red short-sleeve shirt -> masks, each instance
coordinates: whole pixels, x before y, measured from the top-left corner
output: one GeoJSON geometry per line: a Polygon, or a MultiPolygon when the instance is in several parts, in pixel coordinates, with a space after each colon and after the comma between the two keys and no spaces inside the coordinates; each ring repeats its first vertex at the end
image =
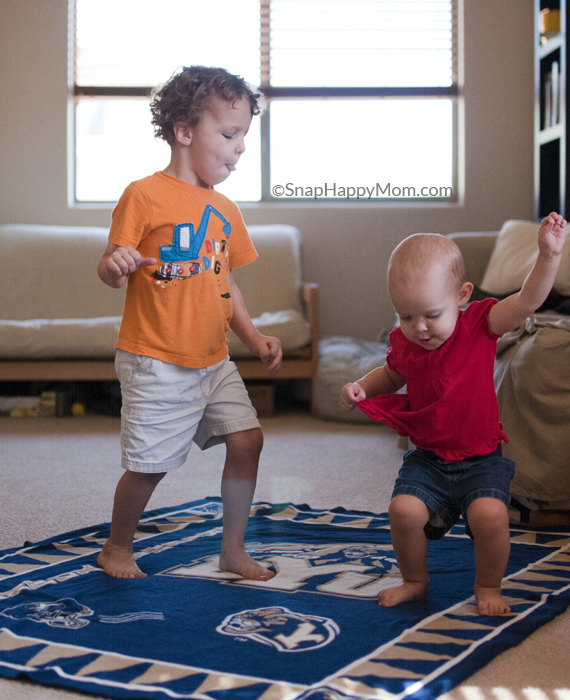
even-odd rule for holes
{"type": "Polygon", "coordinates": [[[407,378],[407,394],[380,395],[360,402],[357,406],[374,419],[384,422],[403,436],[409,436],[415,446],[435,452],[443,460],[458,460],[493,452],[501,441],[508,441],[499,418],[499,408],[493,381],[493,371],[497,337],[489,329],[488,314],[497,299],[490,299],[472,303],[465,311],[461,311],[453,335],[437,350],[427,350],[407,339],[399,327],[392,329],[387,357],[387,366],[407,378]]]}

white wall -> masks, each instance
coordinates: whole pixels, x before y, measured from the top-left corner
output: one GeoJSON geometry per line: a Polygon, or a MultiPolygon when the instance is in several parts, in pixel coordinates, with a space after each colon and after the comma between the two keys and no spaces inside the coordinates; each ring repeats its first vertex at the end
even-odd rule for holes
{"type": "MultiPolygon", "coordinates": [[[[379,329],[390,325],[394,317],[385,290],[385,267],[390,251],[404,236],[421,231],[495,230],[508,218],[533,218],[532,168],[533,72],[533,0],[464,0],[465,114],[464,132],[465,174],[463,202],[454,206],[338,204],[328,206],[280,204],[244,207],[244,216],[248,224],[283,222],[297,225],[303,233],[305,280],[321,283],[322,335],[345,334],[374,340],[379,329]]],[[[0,0],[0,82],[1,118],[0,223],[25,223],[109,225],[110,210],[67,208],[67,0],[0,0]]]]}

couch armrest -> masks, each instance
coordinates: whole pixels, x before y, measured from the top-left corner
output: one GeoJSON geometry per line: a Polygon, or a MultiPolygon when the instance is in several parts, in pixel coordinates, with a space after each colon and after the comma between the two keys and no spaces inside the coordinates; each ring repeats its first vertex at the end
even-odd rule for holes
{"type": "Polygon", "coordinates": [[[467,280],[476,285],[480,285],[487,267],[490,257],[495,245],[499,231],[487,231],[483,232],[466,232],[454,233],[447,235],[457,244],[461,251],[465,260],[467,280]]]}
{"type": "Polygon", "coordinates": [[[318,365],[319,353],[320,329],[319,322],[319,285],[316,283],[303,283],[302,288],[302,300],[305,308],[306,316],[311,328],[311,360],[313,364],[313,376],[318,365]]]}

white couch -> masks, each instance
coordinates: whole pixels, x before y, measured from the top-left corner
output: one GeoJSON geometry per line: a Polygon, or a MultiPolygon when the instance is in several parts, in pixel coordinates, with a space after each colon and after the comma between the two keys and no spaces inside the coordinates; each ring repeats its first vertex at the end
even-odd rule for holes
{"type": "MultiPolygon", "coordinates": [[[[0,380],[102,380],[115,378],[113,359],[124,301],[124,290],[111,290],[99,280],[96,269],[107,243],[108,229],[99,227],[29,225],[1,225],[0,233],[0,380]]],[[[292,226],[268,225],[247,228],[260,257],[255,262],[234,272],[254,323],[262,333],[275,335],[281,339],[285,358],[278,378],[313,378],[318,360],[318,285],[302,283],[300,231],[292,226]]],[[[244,379],[272,381],[267,374],[266,366],[250,355],[234,334],[229,332],[229,351],[244,379]]]]}

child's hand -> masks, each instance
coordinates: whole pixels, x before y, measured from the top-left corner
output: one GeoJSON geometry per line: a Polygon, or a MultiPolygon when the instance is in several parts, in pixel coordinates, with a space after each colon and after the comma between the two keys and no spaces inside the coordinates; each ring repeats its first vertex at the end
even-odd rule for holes
{"type": "Polygon", "coordinates": [[[129,275],[140,267],[156,265],[156,258],[142,257],[138,251],[130,246],[121,247],[113,243],[109,242],[107,247],[98,265],[97,270],[100,278],[104,283],[113,288],[122,288],[126,283],[129,275]]]}
{"type": "Polygon", "coordinates": [[[155,265],[157,262],[155,258],[143,257],[137,250],[130,246],[118,247],[106,258],[105,266],[109,275],[118,279],[131,274],[141,267],[155,265]]]}
{"type": "Polygon", "coordinates": [[[565,239],[567,222],[563,217],[555,212],[552,212],[549,216],[545,217],[542,222],[538,234],[538,244],[540,253],[550,256],[556,256],[561,254],[565,239]]]}
{"type": "Polygon", "coordinates": [[[366,393],[360,384],[356,383],[348,383],[342,388],[340,398],[340,404],[342,408],[348,411],[353,410],[359,402],[366,399],[366,393]]]}
{"type": "Polygon", "coordinates": [[[272,377],[280,368],[282,360],[282,352],[280,340],[276,337],[266,336],[260,334],[257,345],[254,351],[258,354],[262,362],[269,363],[268,372],[272,377]]]}

